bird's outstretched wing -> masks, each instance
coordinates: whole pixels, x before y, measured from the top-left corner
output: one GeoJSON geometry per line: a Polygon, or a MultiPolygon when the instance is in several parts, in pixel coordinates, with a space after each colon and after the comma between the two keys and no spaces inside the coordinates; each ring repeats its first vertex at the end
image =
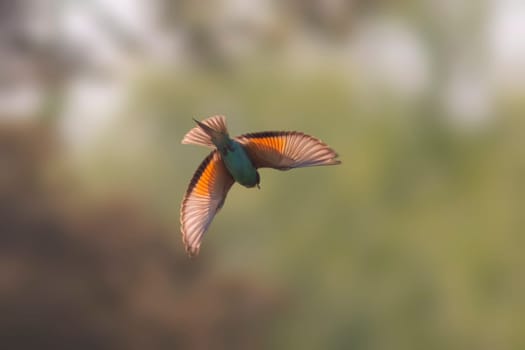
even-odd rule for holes
{"type": "Polygon", "coordinates": [[[217,212],[221,209],[227,194],[234,182],[234,180],[225,167],[218,151],[212,151],[201,164],[195,173],[192,179],[182,202],[180,217],[182,237],[184,243],[187,251],[190,256],[194,256],[198,254],[203,236],[217,212]]]}
{"type": "Polygon", "coordinates": [[[235,139],[242,144],[257,168],[268,167],[283,170],[287,170],[292,168],[340,164],[337,153],[327,145],[318,139],[300,132],[294,132],[277,131],[275,132],[263,132],[244,134],[235,139]]]}

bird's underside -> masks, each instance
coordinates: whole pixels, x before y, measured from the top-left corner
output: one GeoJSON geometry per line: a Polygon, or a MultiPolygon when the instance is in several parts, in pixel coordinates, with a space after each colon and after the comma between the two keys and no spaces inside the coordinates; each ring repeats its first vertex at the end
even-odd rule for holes
{"type": "Polygon", "coordinates": [[[234,149],[228,142],[235,142],[242,146],[241,152],[245,152],[250,160],[248,166],[252,166],[256,169],[261,168],[272,168],[280,170],[286,170],[303,167],[333,165],[340,164],[337,153],[327,145],[315,137],[297,131],[278,131],[249,133],[230,139],[228,135],[224,116],[213,116],[201,122],[186,134],[182,141],[183,144],[193,144],[202,145],[213,149],[200,165],[191,180],[182,202],[180,217],[182,237],[186,250],[191,257],[198,254],[203,237],[215,215],[222,207],[228,192],[235,181],[228,168],[223,157],[232,157],[227,153],[234,149]]]}

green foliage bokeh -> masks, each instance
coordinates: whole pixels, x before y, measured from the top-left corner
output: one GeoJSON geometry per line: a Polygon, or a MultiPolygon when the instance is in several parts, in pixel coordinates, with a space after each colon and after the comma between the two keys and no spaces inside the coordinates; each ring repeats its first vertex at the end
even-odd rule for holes
{"type": "Polygon", "coordinates": [[[272,348],[437,349],[518,349],[525,346],[525,289],[523,245],[523,209],[525,205],[524,123],[519,116],[524,106],[501,102],[490,127],[464,131],[444,122],[438,111],[431,110],[432,100],[410,105],[379,97],[370,109],[357,98],[350,79],[322,70],[298,76],[283,75],[280,69],[229,74],[149,72],[136,81],[136,88],[128,108],[102,141],[84,177],[101,192],[118,187],[137,193],[173,225],[173,245],[181,245],[178,229],[178,206],[191,175],[208,151],[179,143],[193,124],[191,117],[201,119],[214,114],[226,114],[231,134],[268,130],[298,130],[318,136],[338,151],[343,164],[336,167],[305,169],[282,172],[262,170],[261,191],[235,186],[204,240],[202,254],[212,254],[217,270],[242,272],[285,289],[290,306],[286,315],[273,321],[272,348]]]}

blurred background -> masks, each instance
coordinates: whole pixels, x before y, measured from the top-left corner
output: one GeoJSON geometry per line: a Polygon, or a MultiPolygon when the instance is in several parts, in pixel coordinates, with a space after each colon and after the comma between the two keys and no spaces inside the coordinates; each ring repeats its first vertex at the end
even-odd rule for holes
{"type": "Polygon", "coordinates": [[[389,1],[297,0],[271,1],[214,0],[205,2],[184,0],[0,0],[0,343],[11,349],[445,349],[525,349],[525,210],[525,4],[518,0],[462,0],[389,1]],[[342,166],[280,172],[262,169],[261,191],[234,186],[222,212],[215,218],[197,260],[185,257],[179,230],[179,204],[192,175],[208,150],[179,144],[184,134],[195,125],[191,118],[203,119],[213,114],[227,115],[231,135],[264,130],[299,130],[320,137],[340,153],[342,166]]]}

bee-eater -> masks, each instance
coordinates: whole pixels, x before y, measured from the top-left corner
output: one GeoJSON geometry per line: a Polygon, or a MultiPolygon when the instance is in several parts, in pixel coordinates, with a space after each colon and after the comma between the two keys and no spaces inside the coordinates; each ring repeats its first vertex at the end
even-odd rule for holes
{"type": "Polygon", "coordinates": [[[193,120],[198,124],[183,137],[182,144],[193,144],[205,146],[213,149],[200,165],[191,180],[182,202],[180,216],[182,237],[186,250],[191,257],[198,254],[203,237],[216,213],[222,208],[227,194],[232,185],[236,182],[248,188],[259,187],[260,175],[256,169],[266,167],[282,170],[304,167],[340,164],[337,153],[323,142],[318,139],[300,132],[292,131],[277,131],[250,133],[231,138],[228,133],[224,116],[218,115],[207,118],[201,122],[193,120]]]}

